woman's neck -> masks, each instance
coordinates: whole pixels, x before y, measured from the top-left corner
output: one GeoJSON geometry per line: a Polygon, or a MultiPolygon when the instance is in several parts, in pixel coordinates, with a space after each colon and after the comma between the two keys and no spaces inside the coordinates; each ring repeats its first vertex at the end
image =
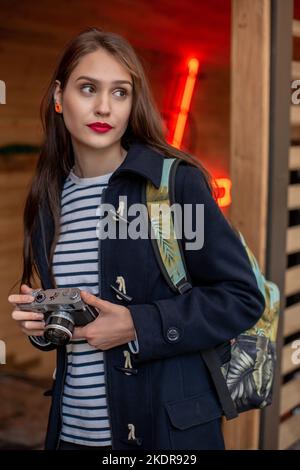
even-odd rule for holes
{"type": "Polygon", "coordinates": [[[102,175],[114,172],[122,163],[126,157],[127,151],[120,146],[120,144],[112,146],[108,148],[95,150],[95,149],[89,150],[81,148],[81,145],[73,145],[75,159],[73,171],[77,177],[84,178],[88,178],[102,175]]]}

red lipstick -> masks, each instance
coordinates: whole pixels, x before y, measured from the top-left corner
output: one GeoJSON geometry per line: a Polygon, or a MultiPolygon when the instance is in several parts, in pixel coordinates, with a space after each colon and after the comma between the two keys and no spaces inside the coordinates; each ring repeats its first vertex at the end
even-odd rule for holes
{"type": "Polygon", "coordinates": [[[112,125],[111,127],[108,123],[96,122],[94,123],[88,124],[88,127],[92,129],[94,131],[99,133],[103,133],[108,132],[111,128],[112,130],[112,125]]]}

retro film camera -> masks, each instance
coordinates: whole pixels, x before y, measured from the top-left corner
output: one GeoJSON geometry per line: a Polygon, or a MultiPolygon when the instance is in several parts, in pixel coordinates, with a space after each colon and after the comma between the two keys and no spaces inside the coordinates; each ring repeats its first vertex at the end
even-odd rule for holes
{"type": "Polygon", "coordinates": [[[45,324],[45,331],[44,336],[47,341],[57,345],[64,345],[68,343],[72,337],[73,331],[75,326],[84,326],[94,320],[99,314],[98,310],[91,306],[86,304],[81,298],[80,293],[80,289],[76,288],[59,288],[44,290],[40,289],[32,291],[31,295],[34,297],[34,301],[30,303],[26,303],[18,304],[19,310],[39,312],[44,314],[45,324]]]}

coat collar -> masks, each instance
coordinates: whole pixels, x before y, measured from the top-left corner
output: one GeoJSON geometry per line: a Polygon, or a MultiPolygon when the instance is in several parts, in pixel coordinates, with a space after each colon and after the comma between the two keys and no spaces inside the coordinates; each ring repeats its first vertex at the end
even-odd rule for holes
{"type": "Polygon", "coordinates": [[[148,179],[158,188],[159,188],[161,180],[163,166],[164,156],[157,151],[144,144],[136,142],[130,145],[129,149],[125,158],[121,165],[117,168],[109,180],[112,181],[118,174],[125,172],[133,172],[138,174],[148,179]]]}

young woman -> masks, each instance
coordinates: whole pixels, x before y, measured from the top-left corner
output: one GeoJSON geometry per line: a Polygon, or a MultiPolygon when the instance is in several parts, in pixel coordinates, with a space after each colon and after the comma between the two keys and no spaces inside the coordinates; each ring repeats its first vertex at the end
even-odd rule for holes
{"type": "Polygon", "coordinates": [[[45,137],[35,175],[25,208],[24,270],[19,295],[10,295],[9,300],[15,307],[12,315],[34,346],[45,351],[57,348],[57,363],[46,442],[46,449],[224,449],[221,428],[222,410],[209,373],[201,357],[201,350],[225,343],[255,323],[264,310],[264,300],[259,291],[244,248],[217,206],[212,194],[209,175],[197,161],[166,143],[159,114],[154,105],[141,64],[131,46],[118,35],[91,28],[74,38],[63,53],[44,100],[43,112],[45,137]],[[142,202],[143,187],[150,181],[156,188],[160,185],[163,161],[171,156],[183,160],[177,170],[175,184],[175,199],[179,206],[204,204],[204,246],[196,250],[187,250],[185,237],[182,242],[186,265],[193,287],[181,295],[175,294],[163,277],[149,238],[100,238],[97,234],[101,204],[108,203],[119,209],[119,196],[126,197],[128,207],[142,202]],[[33,301],[31,291],[36,274],[42,289],[58,287],[79,287],[83,300],[101,312],[96,319],[83,327],[76,327],[71,341],[65,346],[56,346],[44,338],[45,323],[41,314],[18,310],[18,303],[33,301]]]}

